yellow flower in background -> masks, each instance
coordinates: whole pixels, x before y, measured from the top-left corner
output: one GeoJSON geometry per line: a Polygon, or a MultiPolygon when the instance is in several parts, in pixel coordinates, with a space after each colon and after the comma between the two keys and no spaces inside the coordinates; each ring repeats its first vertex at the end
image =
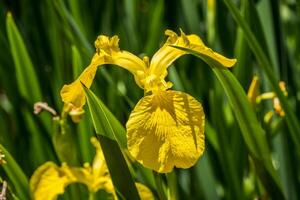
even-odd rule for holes
{"type": "MultiPolygon", "coordinates": [[[[256,105],[254,104],[259,104],[264,100],[272,100],[273,102],[273,106],[275,113],[277,113],[280,117],[284,117],[285,115],[285,113],[281,106],[279,99],[277,96],[278,95],[274,92],[267,92],[260,94],[259,93],[259,80],[258,76],[255,75],[252,80],[247,93],[248,98],[251,104],[256,105]]],[[[280,81],[279,84],[279,86],[281,90],[284,94],[286,97],[288,94],[288,93],[286,89],[285,83],[284,81],[280,81]]],[[[274,112],[272,111],[270,111],[266,113],[264,119],[265,122],[270,122],[274,114],[274,112]]]]}
{"type": "MultiPolygon", "coordinates": [[[[80,183],[85,184],[88,188],[90,192],[94,193],[101,189],[113,195],[116,200],[117,198],[115,192],[104,157],[99,143],[95,137],[90,140],[96,150],[96,154],[91,167],[89,163],[85,163],[84,167],[70,167],[64,162],[61,167],[52,162],[47,162],[41,166],[35,171],[30,180],[30,189],[32,193],[33,199],[38,200],[53,200],[57,199],[57,196],[64,193],[65,188],[69,185],[73,183],[80,183]]],[[[152,192],[148,188],[142,184],[136,183],[137,188],[141,199],[150,200],[154,199],[152,192]]]]}
{"type": "Polygon", "coordinates": [[[169,90],[172,86],[172,82],[166,82],[167,70],[176,59],[188,53],[170,46],[172,45],[189,49],[199,53],[205,58],[212,59],[225,67],[230,67],[234,65],[236,61],[235,59],[228,59],[205,46],[201,39],[196,35],[185,35],[182,31],[180,37],[174,31],[166,30],[166,34],[168,38],[164,45],[155,53],[151,61],[146,56],[142,59],[126,51],[120,50],[118,43],[119,41],[118,37],[114,36],[110,38],[102,35],[98,37],[95,43],[96,51],[91,63],[73,83],[64,86],[61,91],[62,100],[66,103],[70,103],[77,107],[82,107],[85,103],[85,95],[81,83],[89,88],[93,81],[98,66],[106,64],[113,64],[126,69],[133,74],[136,82],[145,91],[145,95],[137,104],[132,112],[126,125],[127,130],[128,150],[134,158],[145,166],[158,172],[166,173],[171,171],[175,166],[181,168],[188,168],[195,164],[198,159],[203,153],[205,145],[204,142],[204,133],[205,117],[201,103],[191,96],[183,92],[169,90]]]}
{"type": "Polygon", "coordinates": [[[5,158],[5,154],[3,153],[1,149],[0,150],[0,165],[6,164],[5,158]]]}

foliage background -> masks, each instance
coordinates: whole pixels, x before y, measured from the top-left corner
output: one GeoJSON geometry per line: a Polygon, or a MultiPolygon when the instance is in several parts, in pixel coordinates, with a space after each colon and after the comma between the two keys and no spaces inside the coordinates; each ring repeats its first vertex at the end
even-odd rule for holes
{"type": "MultiPolygon", "coordinates": [[[[231,12],[222,0],[127,0],[117,1],[53,0],[35,1],[31,0],[13,1],[0,1],[0,142],[18,164],[28,179],[37,167],[50,159],[60,164],[62,152],[69,156],[69,164],[80,165],[93,159],[93,149],[89,143],[89,138],[94,134],[93,127],[87,108],[83,121],[78,125],[69,122],[69,135],[62,140],[69,148],[64,148],[54,137],[57,130],[48,112],[37,116],[33,114],[33,103],[43,100],[60,113],[62,107],[59,92],[63,84],[71,82],[89,63],[94,50],[93,44],[98,34],[119,35],[121,48],[139,55],[152,55],[164,41],[164,30],[169,29],[198,34],[208,46],[228,57],[238,58],[238,64],[231,70],[246,92],[254,74],[258,75],[261,81],[260,91],[265,92],[273,90],[266,74],[262,69],[241,28],[235,21],[231,12]],[[10,40],[7,19],[7,12],[11,12],[14,20],[25,46],[19,40],[10,40]]],[[[174,84],[174,89],[187,92],[202,102],[206,115],[206,150],[204,155],[195,166],[188,170],[175,170],[178,199],[231,199],[276,198],[261,181],[258,174],[259,169],[250,157],[244,138],[222,87],[207,64],[191,56],[186,56],[177,61],[169,71],[169,78],[174,84]]],[[[289,105],[299,124],[300,78],[300,0],[242,0],[234,1],[271,64],[273,77],[286,82],[289,105]]],[[[299,132],[293,132],[287,128],[287,121],[275,114],[270,122],[266,122],[264,118],[266,112],[272,110],[272,101],[265,101],[255,108],[256,116],[264,129],[270,151],[269,156],[279,178],[283,193],[287,199],[300,199],[298,142],[299,132]]],[[[106,66],[100,69],[92,89],[123,125],[126,123],[131,110],[143,94],[142,90],[136,86],[132,76],[124,70],[106,66]]],[[[14,183],[14,176],[1,169],[1,177],[9,182],[12,193],[18,196],[14,183]]],[[[74,199],[73,190],[69,189],[63,199],[74,199]]],[[[144,181],[143,176],[136,176],[140,181],[144,181]]]]}

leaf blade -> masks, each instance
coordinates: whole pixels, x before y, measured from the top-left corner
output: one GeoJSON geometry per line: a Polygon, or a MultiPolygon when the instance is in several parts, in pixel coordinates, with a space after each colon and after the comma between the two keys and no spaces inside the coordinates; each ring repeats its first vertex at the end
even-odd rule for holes
{"type": "Polygon", "coordinates": [[[8,12],[6,20],[6,26],[8,38],[13,58],[15,65],[17,80],[19,89],[22,96],[32,103],[41,100],[42,96],[41,91],[39,87],[39,83],[37,79],[37,76],[27,50],[24,42],[10,12],[9,14],[8,12]]]}
{"type": "Polygon", "coordinates": [[[120,148],[125,147],[124,144],[125,141],[118,140],[116,131],[116,127],[121,130],[120,125],[101,101],[99,98],[88,89],[84,87],[85,92],[87,99],[87,101],[95,128],[107,165],[114,185],[117,192],[121,193],[119,194],[126,199],[140,199],[135,185],[128,166],[120,148]]]}
{"type": "Polygon", "coordinates": [[[12,183],[16,190],[16,194],[21,198],[19,199],[30,199],[29,196],[29,184],[28,180],[26,176],[20,167],[14,159],[6,149],[5,147],[0,144],[0,150],[2,151],[5,156],[6,164],[3,165],[4,170],[12,183]]]}
{"type": "Polygon", "coordinates": [[[180,47],[174,46],[172,47],[177,48],[187,52],[203,60],[210,66],[224,89],[230,103],[239,125],[244,139],[250,154],[254,161],[259,175],[266,188],[274,199],[278,198],[284,199],[284,197],[281,184],[274,168],[271,161],[270,150],[269,150],[267,141],[265,137],[264,131],[260,125],[242,87],[232,73],[227,69],[222,67],[219,63],[207,56],[199,53],[192,50],[180,47]]]}

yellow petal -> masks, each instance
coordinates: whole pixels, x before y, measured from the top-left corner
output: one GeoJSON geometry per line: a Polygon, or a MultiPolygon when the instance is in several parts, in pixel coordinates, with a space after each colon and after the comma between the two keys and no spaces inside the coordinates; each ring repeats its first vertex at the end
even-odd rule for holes
{"type": "Polygon", "coordinates": [[[95,149],[96,150],[96,154],[93,161],[92,166],[91,166],[87,163],[85,164],[83,168],[75,168],[77,167],[68,168],[73,176],[76,177],[77,181],[78,182],[82,183],[88,186],[89,190],[95,192],[99,190],[99,189],[103,189],[108,192],[111,193],[114,191],[110,176],[104,157],[100,144],[96,137],[92,137],[91,142],[95,149]]]}
{"type": "Polygon", "coordinates": [[[170,45],[186,48],[197,52],[206,57],[214,60],[220,64],[225,67],[231,67],[236,63],[236,59],[229,59],[215,52],[211,49],[205,46],[200,37],[196,35],[185,35],[181,30],[181,35],[179,36],[174,32],[170,30],[166,30],[165,34],[168,36],[166,43],[156,52],[151,61],[150,66],[150,74],[155,74],[158,78],[162,74],[166,74],[167,68],[178,58],[183,55],[188,54],[181,50],[175,48],[170,45]]]}
{"type": "MultiPolygon", "coordinates": [[[[136,182],[135,185],[138,191],[138,193],[140,197],[141,200],[155,200],[155,199],[150,189],[146,186],[140,183],[136,182]]],[[[107,192],[112,194],[114,198],[114,199],[118,200],[118,196],[116,194],[114,188],[112,192],[106,191],[107,192]]]]}
{"type": "Polygon", "coordinates": [[[103,153],[99,142],[96,137],[92,137],[91,140],[91,142],[94,147],[96,151],[96,154],[94,158],[92,167],[93,171],[93,174],[95,177],[106,176],[106,175],[108,172],[108,170],[103,153]]]}
{"type": "Polygon", "coordinates": [[[5,158],[5,154],[3,153],[1,149],[0,150],[0,165],[6,164],[5,158]]]}
{"type": "Polygon", "coordinates": [[[87,186],[90,192],[95,192],[99,190],[102,189],[109,193],[111,193],[114,191],[111,179],[107,168],[103,169],[102,173],[100,174],[93,174],[92,168],[86,166],[82,168],[76,167],[69,167],[68,170],[71,175],[76,178],[76,182],[81,183],[87,186]]]}
{"type": "Polygon", "coordinates": [[[139,195],[141,199],[142,200],[153,200],[155,199],[150,189],[144,185],[140,183],[136,182],[135,184],[137,188],[139,195]]]}
{"type": "MultiPolygon", "coordinates": [[[[118,44],[119,40],[117,36],[114,36],[111,38],[101,35],[97,39],[95,43],[97,53],[94,55],[92,60],[90,64],[74,82],[68,85],[64,85],[61,91],[61,95],[63,102],[68,103],[72,103],[76,107],[82,107],[85,103],[85,98],[84,91],[82,87],[81,83],[85,85],[88,88],[90,88],[94,79],[98,66],[109,64],[116,65],[125,69],[126,69],[132,73],[137,81],[141,78],[138,77],[143,75],[146,69],[146,66],[143,60],[129,52],[124,51],[120,50],[118,44]]],[[[141,83],[137,82],[139,85],[141,83]]]]}
{"type": "Polygon", "coordinates": [[[256,103],[256,99],[258,95],[259,85],[259,80],[258,76],[255,75],[252,79],[252,80],[247,93],[247,96],[251,104],[255,104],[256,103]]]}
{"type": "Polygon", "coordinates": [[[85,163],[83,167],[70,167],[64,162],[60,168],[52,162],[48,162],[38,168],[34,173],[30,181],[30,187],[35,199],[41,199],[45,198],[45,200],[56,199],[57,196],[64,193],[64,189],[68,184],[75,183],[82,183],[88,187],[89,191],[94,192],[99,191],[97,190],[102,189],[109,193],[114,193],[114,189],[107,166],[105,162],[101,147],[97,139],[94,137],[90,139],[92,144],[96,150],[96,154],[94,158],[92,167],[89,163],[85,163]],[[43,196],[47,194],[47,198],[43,196]]]}
{"type": "Polygon", "coordinates": [[[276,113],[280,115],[278,116],[284,117],[285,115],[285,113],[281,106],[280,102],[278,97],[275,97],[273,100],[273,106],[276,113]]]}
{"type": "Polygon", "coordinates": [[[39,167],[34,173],[30,180],[30,189],[33,195],[33,199],[38,200],[55,200],[59,194],[63,194],[65,188],[68,184],[72,183],[73,180],[71,179],[63,173],[57,165],[52,162],[46,162],[46,163],[39,167]]]}
{"type": "Polygon", "coordinates": [[[79,123],[83,117],[84,113],[84,112],[83,108],[79,107],[74,107],[74,108],[70,110],[69,114],[71,118],[74,123],[79,123]]]}
{"type": "Polygon", "coordinates": [[[170,91],[162,91],[142,98],[138,103],[132,112],[126,125],[127,129],[128,148],[133,157],[142,164],[147,167],[156,171],[166,173],[171,171],[174,166],[181,168],[188,168],[194,165],[195,163],[202,154],[204,150],[204,118],[205,118],[202,106],[198,101],[188,94],[181,92],[169,90],[170,91]]]}

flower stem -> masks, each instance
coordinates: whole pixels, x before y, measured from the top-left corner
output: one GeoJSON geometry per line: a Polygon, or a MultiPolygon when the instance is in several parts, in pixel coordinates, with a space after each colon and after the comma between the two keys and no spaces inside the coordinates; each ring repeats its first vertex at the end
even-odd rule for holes
{"type": "Polygon", "coordinates": [[[95,193],[93,192],[89,192],[89,196],[88,200],[95,200],[96,198],[95,197],[95,193]]]}
{"type": "Polygon", "coordinates": [[[177,179],[175,171],[173,171],[171,172],[166,174],[167,181],[168,185],[168,200],[175,200],[179,198],[177,198],[178,196],[178,191],[176,177],[177,179]]]}
{"type": "Polygon", "coordinates": [[[158,172],[153,171],[153,173],[157,189],[157,192],[160,200],[167,200],[165,192],[163,186],[164,183],[163,182],[161,174],[157,173],[158,172]]]}

